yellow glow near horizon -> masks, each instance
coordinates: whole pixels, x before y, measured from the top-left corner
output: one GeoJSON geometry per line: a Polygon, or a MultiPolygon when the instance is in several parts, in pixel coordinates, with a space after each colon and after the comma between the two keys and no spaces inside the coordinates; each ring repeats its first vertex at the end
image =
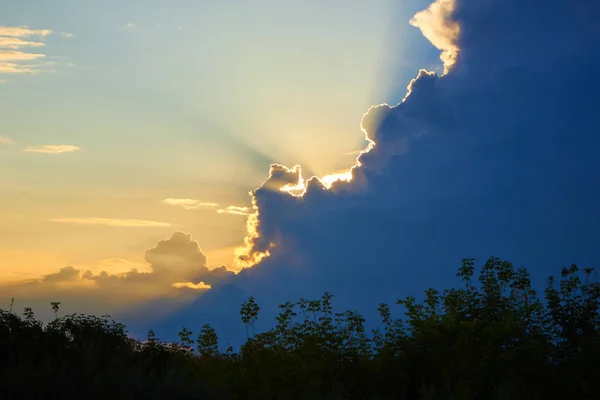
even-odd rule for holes
{"type": "Polygon", "coordinates": [[[314,178],[318,179],[327,189],[331,189],[333,183],[342,181],[343,182],[350,182],[353,176],[352,172],[354,168],[361,168],[360,156],[369,152],[375,147],[375,143],[369,136],[363,124],[364,119],[370,110],[379,106],[373,106],[363,115],[363,119],[361,121],[361,130],[365,136],[367,143],[366,147],[362,150],[354,152],[357,155],[352,166],[348,169],[321,176],[321,177],[315,175],[307,180],[303,178],[301,166],[295,166],[294,168],[300,168],[298,183],[293,185],[289,184],[282,187],[279,190],[290,194],[297,197],[302,197],[305,193],[308,181],[314,178]]]}

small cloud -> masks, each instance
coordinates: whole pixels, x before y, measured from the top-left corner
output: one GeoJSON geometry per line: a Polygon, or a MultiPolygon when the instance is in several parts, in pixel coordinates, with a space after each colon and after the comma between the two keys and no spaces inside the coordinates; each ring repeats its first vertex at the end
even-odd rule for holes
{"type": "Polygon", "coordinates": [[[185,209],[207,209],[217,207],[218,205],[217,203],[203,202],[193,199],[184,199],[172,198],[168,198],[161,201],[161,203],[172,206],[177,206],[181,207],[185,209]]]}
{"type": "Polygon", "coordinates": [[[40,30],[30,29],[28,26],[16,27],[0,26],[0,36],[19,37],[23,37],[38,36],[45,37],[50,35],[54,32],[51,30],[46,30],[48,29],[40,30]]]}
{"type": "Polygon", "coordinates": [[[57,218],[50,221],[54,222],[87,225],[101,225],[117,227],[170,227],[171,223],[132,219],[121,219],[99,218],[57,218]]]}
{"type": "Polygon", "coordinates": [[[46,43],[40,42],[28,41],[13,37],[0,37],[0,48],[6,48],[16,50],[22,47],[44,47],[46,43]]]}
{"type": "Polygon", "coordinates": [[[6,80],[4,79],[0,79],[0,84],[2,84],[6,82],[6,80]]]}
{"type": "Polygon", "coordinates": [[[197,284],[195,284],[191,282],[182,282],[174,283],[170,286],[177,288],[184,288],[194,290],[207,290],[212,288],[211,285],[206,284],[202,281],[197,284]]]}
{"type": "Polygon", "coordinates": [[[231,206],[226,207],[228,208],[216,210],[220,214],[244,215],[249,215],[249,208],[247,207],[231,206]]]}
{"type": "Polygon", "coordinates": [[[178,26],[178,30],[179,32],[183,31],[184,27],[183,29],[183,26],[179,25],[181,26],[178,26]]]}
{"type": "MultiPolygon", "coordinates": [[[[0,144],[7,145],[12,145],[16,142],[9,137],[4,137],[0,136],[0,144]]],[[[1,81],[0,79],[0,83],[4,83],[1,81]]]]}
{"type": "Polygon", "coordinates": [[[0,50],[0,61],[27,61],[45,57],[45,55],[43,54],[26,53],[18,51],[12,50],[0,50]]]}
{"type": "Polygon", "coordinates": [[[136,25],[132,23],[127,23],[125,27],[127,29],[132,29],[136,27],[136,25]]]}
{"type": "Polygon", "coordinates": [[[64,32],[60,35],[63,36],[65,38],[73,38],[74,36],[74,34],[66,32],[64,32]]]}
{"type": "Polygon", "coordinates": [[[52,154],[71,153],[80,150],[79,146],[69,145],[44,145],[40,146],[32,146],[25,148],[25,152],[35,153],[52,154]]]}
{"type": "Polygon", "coordinates": [[[44,66],[61,66],[70,67],[70,68],[74,67],[74,64],[69,62],[50,61],[48,61],[44,63],[44,66]]]}
{"type": "Polygon", "coordinates": [[[29,65],[25,65],[14,63],[0,62],[0,74],[26,74],[24,73],[35,74],[39,72],[35,70],[29,65]]]}

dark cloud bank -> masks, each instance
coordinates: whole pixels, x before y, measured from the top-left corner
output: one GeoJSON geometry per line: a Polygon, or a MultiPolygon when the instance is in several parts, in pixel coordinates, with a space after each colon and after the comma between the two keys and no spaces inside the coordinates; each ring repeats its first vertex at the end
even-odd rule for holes
{"type": "Polygon", "coordinates": [[[305,194],[298,198],[276,188],[297,182],[299,170],[273,166],[270,179],[252,194],[257,213],[249,219],[257,234],[249,236],[243,260],[256,260],[267,250],[271,255],[235,276],[213,281],[213,288],[166,320],[140,323],[139,316],[150,313],[151,305],[137,311],[133,331],[139,333],[151,325],[162,337],[172,337],[180,327],[196,328],[204,323],[212,323],[227,342],[244,335],[238,312],[240,303],[252,294],[265,311],[259,323],[266,327],[277,304],[302,297],[317,297],[326,290],[334,294],[334,303],[343,308],[355,308],[371,316],[378,303],[417,293],[430,286],[441,288],[457,283],[454,276],[462,258],[477,257],[481,262],[493,254],[527,267],[539,283],[568,263],[577,263],[586,267],[598,266],[600,246],[600,168],[597,154],[600,149],[598,68],[600,41],[600,3],[592,1],[461,0],[449,19],[432,18],[443,26],[433,34],[445,35],[443,27],[458,23],[461,34],[450,42],[459,53],[451,70],[442,76],[422,70],[410,85],[410,94],[400,105],[373,107],[363,118],[363,129],[376,144],[370,152],[361,155],[351,183],[337,183],[328,191],[315,179],[308,182],[305,194]]]}

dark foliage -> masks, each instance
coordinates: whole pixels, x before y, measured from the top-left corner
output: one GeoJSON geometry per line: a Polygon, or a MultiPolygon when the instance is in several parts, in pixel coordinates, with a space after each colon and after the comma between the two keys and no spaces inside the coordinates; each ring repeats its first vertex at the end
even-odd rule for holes
{"type": "MultiPolygon", "coordinates": [[[[473,260],[465,259],[457,275],[463,282],[461,287],[444,291],[426,290],[423,303],[410,296],[397,302],[404,311],[404,317],[395,319],[388,304],[380,304],[381,328],[366,333],[363,316],[353,311],[333,313],[331,294],[326,294],[319,300],[282,304],[275,329],[257,334],[253,328],[261,310],[252,297],[243,304],[240,313],[248,339],[237,354],[230,348],[224,353],[219,352],[217,332],[205,324],[198,336],[184,328],[177,343],[161,343],[150,330],[147,341],[141,343],[128,337],[124,326],[106,317],[71,315],[58,318],[46,325],[36,320],[30,308],[20,317],[10,311],[0,311],[0,350],[2,398],[19,399],[111,398],[120,399],[424,399],[600,399],[600,285],[592,280],[593,269],[580,270],[574,265],[564,269],[558,282],[551,277],[543,299],[537,297],[525,268],[515,269],[511,263],[491,257],[482,269],[477,283],[473,279],[475,271],[473,260]]],[[[51,303],[52,309],[58,315],[60,303],[51,303]]]]}

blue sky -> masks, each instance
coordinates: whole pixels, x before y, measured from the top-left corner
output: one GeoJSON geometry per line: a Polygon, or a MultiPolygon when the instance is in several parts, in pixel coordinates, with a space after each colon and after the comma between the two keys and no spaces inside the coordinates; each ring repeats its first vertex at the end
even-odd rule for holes
{"type": "Polygon", "coordinates": [[[54,74],[8,76],[0,88],[4,136],[15,142],[2,148],[0,167],[10,172],[2,189],[4,253],[16,260],[53,260],[27,283],[10,287],[15,295],[41,302],[60,295],[64,304],[77,301],[81,308],[111,307],[141,332],[153,323],[163,334],[188,324],[214,323],[229,339],[236,335],[237,304],[253,294],[267,312],[280,302],[332,292],[342,308],[374,309],[378,303],[417,293],[431,285],[440,289],[456,283],[454,276],[463,256],[483,261],[492,254],[528,267],[538,286],[570,262],[592,268],[597,259],[600,192],[600,171],[594,157],[600,141],[594,112],[598,107],[595,71],[600,32],[592,17],[600,10],[596,4],[550,1],[542,8],[520,1],[439,0],[430,2],[376,2],[349,6],[347,2],[257,2],[249,3],[168,2],[131,2],[94,9],[74,1],[49,10],[16,7],[2,24],[73,33],[49,35],[43,53],[68,59],[54,74]],[[325,186],[312,177],[347,172],[363,148],[349,181],[325,186]],[[76,145],[80,150],[58,154],[31,153],[27,146],[76,145]],[[62,7],[80,18],[53,15],[62,7]],[[374,143],[366,149],[365,134],[374,143]],[[116,303],[104,300],[108,292],[116,303]]]}

